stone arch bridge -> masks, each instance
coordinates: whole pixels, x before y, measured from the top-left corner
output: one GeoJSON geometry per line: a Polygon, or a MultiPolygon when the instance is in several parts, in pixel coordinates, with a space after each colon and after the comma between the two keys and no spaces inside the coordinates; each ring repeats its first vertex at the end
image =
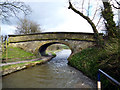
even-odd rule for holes
{"type": "MultiPolygon", "coordinates": [[[[53,44],[63,44],[67,45],[71,50],[72,52],[71,56],[72,55],[82,50],[83,49],[87,48],[91,46],[95,45],[94,34],[92,33],[88,33],[72,32],[47,32],[45,33],[38,33],[34,34],[18,35],[9,35],[9,40],[8,38],[9,44],[9,46],[18,47],[24,49],[26,51],[33,53],[37,55],[41,55],[43,56],[47,54],[45,52],[47,48],[48,47],[53,44]]],[[[100,34],[101,36],[102,38],[102,34],[100,34]]]]}

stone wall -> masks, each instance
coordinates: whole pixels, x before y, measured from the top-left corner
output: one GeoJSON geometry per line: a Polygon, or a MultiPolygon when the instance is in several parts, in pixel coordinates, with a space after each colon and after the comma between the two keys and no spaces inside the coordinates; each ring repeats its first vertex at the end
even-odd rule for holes
{"type": "Polygon", "coordinates": [[[94,34],[92,33],[80,33],[66,32],[56,32],[52,33],[40,33],[34,34],[20,35],[9,35],[9,42],[19,42],[32,41],[47,40],[67,40],[65,39],[72,40],[81,40],[94,41],[94,34]]]}
{"type": "Polygon", "coordinates": [[[95,45],[94,44],[94,42],[82,41],[75,41],[71,40],[67,41],[61,40],[50,40],[48,41],[38,41],[24,42],[14,43],[10,43],[9,46],[21,48],[26,51],[29,52],[30,52],[36,55],[40,54],[39,50],[43,45],[56,42],[60,44],[65,44],[66,45],[71,49],[72,53],[72,54],[77,53],[77,52],[82,50],[83,49],[87,48],[87,47],[95,45]]]}
{"type": "MultiPolygon", "coordinates": [[[[38,33],[34,34],[20,35],[9,35],[9,46],[22,48],[24,50],[28,52],[30,52],[34,54],[39,56],[40,55],[45,55],[45,52],[47,48],[48,47],[53,44],[64,44],[68,46],[71,50],[72,52],[72,56],[75,52],[76,53],[82,50],[83,49],[90,47],[88,46],[93,46],[95,41],[94,38],[94,34],[92,33],[80,33],[76,32],[78,33],[70,32],[53,32],[49,33],[38,33]]],[[[100,34],[101,36],[103,35],[101,34],[100,34]]]]}

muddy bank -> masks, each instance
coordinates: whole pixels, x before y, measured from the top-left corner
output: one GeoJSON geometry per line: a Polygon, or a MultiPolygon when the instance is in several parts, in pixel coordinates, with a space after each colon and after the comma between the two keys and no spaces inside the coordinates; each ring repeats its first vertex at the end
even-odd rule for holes
{"type": "Polygon", "coordinates": [[[24,62],[13,64],[12,63],[10,64],[1,66],[2,68],[2,72],[1,70],[2,76],[5,76],[14,72],[20,71],[24,69],[26,69],[32,67],[36,65],[39,65],[45,63],[49,61],[56,56],[45,56],[47,57],[43,57],[39,59],[32,61],[34,60],[27,61],[29,62],[24,62]]]}

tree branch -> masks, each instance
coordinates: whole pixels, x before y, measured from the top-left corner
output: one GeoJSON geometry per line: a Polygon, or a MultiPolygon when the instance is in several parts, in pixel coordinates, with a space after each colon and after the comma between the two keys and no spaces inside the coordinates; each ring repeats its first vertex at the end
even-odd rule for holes
{"type": "Polygon", "coordinates": [[[27,15],[31,13],[31,11],[30,7],[24,4],[24,2],[8,1],[4,2],[0,2],[0,9],[2,13],[1,14],[3,23],[5,21],[9,21],[9,17],[13,17],[14,16],[18,18],[18,15],[17,15],[20,11],[24,13],[26,15],[27,15]]]}
{"type": "Polygon", "coordinates": [[[83,14],[83,10],[84,0],[82,2],[82,12],[83,14]]]}
{"type": "Polygon", "coordinates": [[[117,7],[112,4],[113,7],[117,9],[120,9],[120,7],[117,7]]]}
{"type": "Polygon", "coordinates": [[[70,0],[69,1],[69,5],[68,9],[72,9],[73,11],[81,16],[86,20],[87,20],[87,21],[91,26],[93,30],[95,37],[97,40],[99,38],[99,34],[95,26],[95,25],[89,17],[84,15],[84,14],[74,8],[71,3],[70,0]]]}
{"type": "Polygon", "coordinates": [[[120,3],[116,0],[115,0],[118,5],[120,5],[120,3]]]}
{"type": "Polygon", "coordinates": [[[90,0],[89,0],[88,5],[87,15],[89,18],[89,14],[90,6],[90,0]]]}
{"type": "MultiPolygon", "coordinates": [[[[120,9],[120,7],[117,7],[113,4],[112,5],[113,7],[117,9],[120,9]]],[[[116,0],[114,1],[120,6],[120,3],[116,0]]]]}
{"type": "Polygon", "coordinates": [[[103,17],[100,17],[96,25],[96,28],[100,22],[102,18],[103,17]]]}

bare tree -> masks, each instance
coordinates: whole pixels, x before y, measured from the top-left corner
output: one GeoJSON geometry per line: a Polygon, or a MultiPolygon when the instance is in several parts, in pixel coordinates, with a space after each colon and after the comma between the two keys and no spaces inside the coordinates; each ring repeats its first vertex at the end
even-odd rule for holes
{"type": "Polygon", "coordinates": [[[27,5],[26,6],[24,2],[17,2],[14,0],[1,0],[3,1],[0,0],[0,14],[2,21],[2,22],[9,21],[9,18],[14,16],[17,17],[17,13],[18,15],[21,11],[22,12],[26,15],[30,13],[31,11],[30,7],[27,5]]]}
{"type": "Polygon", "coordinates": [[[40,25],[33,21],[29,20],[25,18],[24,19],[20,19],[20,22],[19,20],[18,24],[16,28],[18,29],[15,30],[15,34],[29,34],[36,33],[40,33],[41,31],[40,25]]]}
{"type": "Polygon", "coordinates": [[[118,0],[113,0],[117,3],[118,6],[115,6],[113,3],[112,5],[114,8],[119,9],[120,9],[120,2],[116,1],[118,0]]]}
{"type": "MultiPolygon", "coordinates": [[[[79,10],[74,7],[70,0],[69,1],[69,5],[68,9],[70,9],[74,11],[76,13],[82,17],[86,20],[87,20],[87,21],[91,26],[93,30],[95,38],[97,45],[99,45],[101,40],[97,29],[96,26],[92,20],[94,19],[97,11],[97,9],[96,9],[93,19],[90,18],[90,11],[89,13],[90,7],[90,0],[88,2],[88,8],[86,9],[89,9],[85,11],[87,11],[87,15],[85,14],[84,14],[83,10],[83,6],[85,2],[84,0],[83,0],[82,5],[82,11],[79,10]]],[[[98,22],[100,22],[100,18],[99,21],[98,22]]],[[[97,23],[97,24],[98,24],[99,23],[97,23]]]]}

